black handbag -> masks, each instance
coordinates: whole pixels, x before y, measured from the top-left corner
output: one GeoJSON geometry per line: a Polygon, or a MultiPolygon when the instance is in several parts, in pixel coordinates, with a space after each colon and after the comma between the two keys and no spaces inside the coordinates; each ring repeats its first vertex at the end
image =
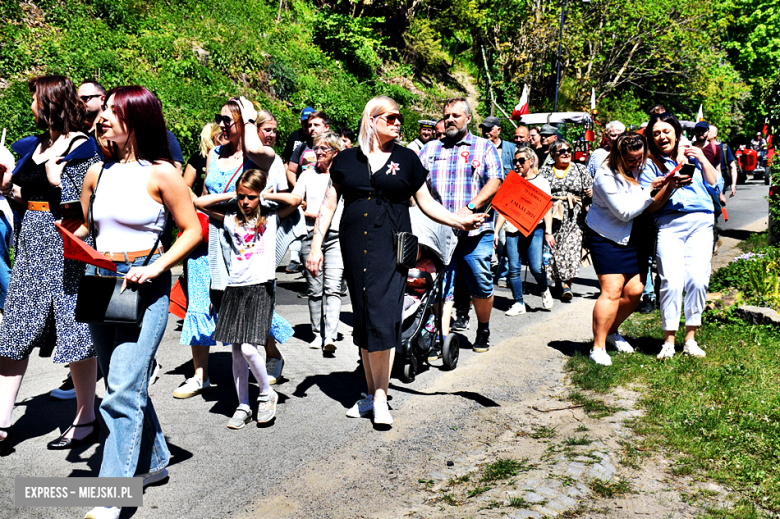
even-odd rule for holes
{"type": "MultiPolygon", "coordinates": [[[[120,292],[125,277],[95,275],[84,275],[79,284],[75,313],[75,320],[82,323],[115,325],[122,324],[134,324],[140,327],[145,310],[144,297],[149,291],[151,283],[135,284],[129,284],[124,292],[120,292]]],[[[102,167],[90,200],[88,213],[90,228],[90,235],[94,238],[94,230],[93,207],[95,195],[103,172],[102,167]]],[[[160,234],[142,266],[147,266],[151,258],[157,250],[162,232],[160,234]]]]}
{"type": "MultiPolygon", "coordinates": [[[[418,239],[414,234],[407,232],[396,232],[389,214],[388,217],[393,230],[396,260],[396,265],[405,269],[410,269],[416,266],[419,249],[419,243],[418,239]]],[[[368,157],[366,157],[367,161],[367,167],[370,181],[373,191],[376,192],[373,181],[373,175],[368,157]]],[[[378,196],[385,204],[390,202],[378,196]]]]}

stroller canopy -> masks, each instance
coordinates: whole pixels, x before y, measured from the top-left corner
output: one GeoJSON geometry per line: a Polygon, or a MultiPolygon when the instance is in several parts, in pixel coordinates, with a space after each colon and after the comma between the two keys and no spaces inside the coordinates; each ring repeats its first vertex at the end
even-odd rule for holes
{"type": "Polygon", "coordinates": [[[449,227],[433,221],[424,214],[417,205],[409,208],[412,227],[412,233],[418,238],[419,244],[425,246],[437,255],[444,265],[448,265],[454,252],[457,242],[457,238],[453,230],[449,227]]]}

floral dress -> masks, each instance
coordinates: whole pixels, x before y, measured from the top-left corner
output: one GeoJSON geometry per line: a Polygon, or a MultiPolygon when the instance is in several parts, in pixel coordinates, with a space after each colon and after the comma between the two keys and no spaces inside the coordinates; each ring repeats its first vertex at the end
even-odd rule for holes
{"type": "Polygon", "coordinates": [[[582,257],[582,244],[583,240],[585,191],[592,188],[592,177],[583,165],[576,163],[572,163],[564,176],[560,179],[555,173],[554,166],[550,165],[542,167],[539,172],[549,181],[553,203],[553,234],[556,245],[551,249],[552,257],[550,264],[550,270],[556,282],[562,282],[574,279],[578,275],[582,257]]]}
{"type": "Polygon", "coordinates": [[[24,210],[15,238],[15,257],[5,305],[5,314],[0,333],[0,356],[16,360],[28,358],[34,348],[40,347],[42,356],[49,356],[53,350],[53,362],[58,363],[77,362],[96,356],[88,326],[75,320],[75,308],[79,283],[85,271],[85,263],[63,258],[63,241],[54,226],[54,222],[62,218],[59,208],[59,200],[75,200],[80,197],[83,180],[89,167],[100,160],[94,142],[89,140],[75,149],[87,158],[76,158],[69,160],[62,174],[61,192],[51,188],[46,174],[45,163],[37,164],[32,160],[32,151],[20,161],[14,176],[14,184],[20,186],[24,198],[30,201],[50,202],[54,211],[24,210]]]}

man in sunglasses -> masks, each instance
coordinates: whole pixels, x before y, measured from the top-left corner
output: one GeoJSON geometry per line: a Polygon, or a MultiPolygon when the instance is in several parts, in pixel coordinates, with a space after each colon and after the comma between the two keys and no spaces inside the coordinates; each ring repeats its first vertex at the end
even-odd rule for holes
{"type": "Polygon", "coordinates": [[[434,138],[434,133],[437,122],[433,120],[423,120],[418,120],[420,135],[407,145],[407,148],[412,149],[415,153],[419,154],[425,144],[429,141],[434,138]]]}
{"type": "MultiPolygon", "coordinates": [[[[486,139],[471,135],[468,126],[472,118],[469,104],[465,98],[453,98],[444,102],[445,137],[442,141],[430,140],[418,155],[423,165],[428,171],[433,190],[441,196],[441,203],[448,210],[463,216],[485,211],[501,184],[503,177],[500,155],[493,144],[486,139]]],[[[473,348],[476,353],[489,351],[489,327],[490,315],[493,305],[493,279],[491,271],[491,261],[493,254],[493,219],[488,217],[479,229],[469,232],[458,232],[458,244],[446,272],[445,298],[448,303],[454,300],[454,280],[458,271],[462,272],[471,294],[478,321],[478,326],[473,348]]]]}
{"type": "Polygon", "coordinates": [[[94,132],[98,114],[102,111],[102,108],[105,101],[106,90],[99,82],[92,80],[87,80],[78,87],[78,95],[84,105],[86,110],[85,121],[85,126],[88,125],[88,133],[94,132]]]}

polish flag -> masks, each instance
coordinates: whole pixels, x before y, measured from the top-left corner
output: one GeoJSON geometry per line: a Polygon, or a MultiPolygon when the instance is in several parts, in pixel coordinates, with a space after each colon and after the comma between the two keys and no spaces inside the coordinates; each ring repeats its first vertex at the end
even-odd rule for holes
{"type": "Polygon", "coordinates": [[[596,109],[596,102],[595,89],[596,88],[592,87],[591,104],[591,110],[593,114],[596,109]]]}
{"type": "Polygon", "coordinates": [[[519,103],[515,107],[512,113],[512,119],[519,120],[521,116],[529,113],[529,107],[528,98],[529,88],[525,84],[519,103]]]}
{"type": "Polygon", "coordinates": [[[766,118],[762,129],[762,133],[764,137],[766,137],[768,133],[768,118],[766,118]]]}
{"type": "Polygon", "coordinates": [[[700,105],[696,120],[698,122],[704,121],[703,110],[703,108],[701,104],[700,105]]]}
{"type": "MultiPolygon", "coordinates": [[[[584,141],[595,142],[595,135],[592,129],[592,124],[588,123],[585,128],[584,141]]],[[[596,106],[595,88],[592,88],[591,103],[591,113],[594,118],[597,113],[596,106]]]]}

